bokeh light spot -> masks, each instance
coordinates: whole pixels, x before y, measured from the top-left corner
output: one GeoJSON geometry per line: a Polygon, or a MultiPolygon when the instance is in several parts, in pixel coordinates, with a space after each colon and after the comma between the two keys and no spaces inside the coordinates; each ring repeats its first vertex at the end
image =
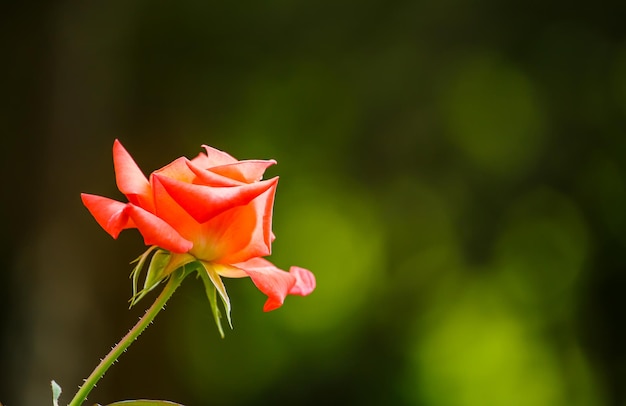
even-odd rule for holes
{"type": "Polygon", "coordinates": [[[450,140],[478,167],[501,175],[521,173],[535,162],[543,140],[544,120],[536,90],[528,77],[518,69],[489,56],[474,56],[467,60],[460,61],[452,74],[444,79],[446,83],[442,92],[442,110],[450,140]]]}
{"type": "Polygon", "coordinates": [[[496,288],[484,283],[475,282],[437,311],[437,315],[419,329],[412,358],[414,373],[407,384],[412,387],[415,398],[411,401],[430,406],[487,406],[516,405],[550,406],[564,404],[557,369],[549,351],[510,307],[496,288]]]}

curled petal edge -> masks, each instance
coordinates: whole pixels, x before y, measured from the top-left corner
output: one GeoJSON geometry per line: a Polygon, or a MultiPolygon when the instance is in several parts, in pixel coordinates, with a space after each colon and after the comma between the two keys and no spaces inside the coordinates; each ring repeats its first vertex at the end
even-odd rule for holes
{"type": "Polygon", "coordinates": [[[285,299],[288,294],[307,295],[311,293],[315,287],[315,279],[312,273],[304,268],[292,267],[288,273],[276,267],[269,261],[262,258],[254,258],[248,261],[234,265],[246,273],[261,292],[268,296],[263,308],[265,312],[271,311],[281,307],[285,299]]]}
{"type": "Polygon", "coordinates": [[[116,240],[122,229],[137,228],[142,235],[146,245],[155,245],[175,253],[181,253],[188,252],[193,246],[192,242],[182,237],[176,230],[163,220],[151,213],[131,203],[124,203],[101,196],[82,193],[81,198],[84,204],[101,227],[116,240]]]}
{"type": "Polygon", "coordinates": [[[316,280],[314,274],[308,270],[297,266],[291,266],[289,272],[296,278],[296,282],[289,292],[289,294],[294,295],[306,296],[313,292],[316,287],[316,280]]]}
{"type": "Polygon", "coordinates": [[[132,228],[134,226],[126,214],[125,209],[127,204],[108,198],[96,195],[81,193],[81,199],[83,203],[101,227],[116,240],[121,231],[126,228],[132,228]]]}

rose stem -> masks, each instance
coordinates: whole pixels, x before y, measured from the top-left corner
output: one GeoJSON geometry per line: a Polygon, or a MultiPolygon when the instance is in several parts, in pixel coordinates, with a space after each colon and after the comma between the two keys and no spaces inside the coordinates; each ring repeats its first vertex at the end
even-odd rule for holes
{"type": "Polygon", "coordinates": [[[173,293],[180,285],[185,275],[184,270],[181,268],[172,274],[163,290],[152,305],[140,319],[137,323],[112,349],[101,361],[85,381],[68,406],[80,406],[84,402],[91,391],[108,369],[131,344],[142,333],[164,306],[173,293]]]}

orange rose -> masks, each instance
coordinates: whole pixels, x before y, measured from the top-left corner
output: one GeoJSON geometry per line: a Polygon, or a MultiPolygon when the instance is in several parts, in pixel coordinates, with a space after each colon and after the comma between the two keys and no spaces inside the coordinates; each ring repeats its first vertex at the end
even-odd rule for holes
{"type": "MultiPolygon", "coordinates": [[[[129,201],[125,203],[92,194],[81,194],[82,201],[100,225],[115,239],[123,229],[137,228],[142,235],[146,245],[161,248],[167,262],[160,271],[158,282],[176,269],[191,264],[196,265],[205,283],[210,280],[220,294],[229,316],[230,304],[220,277],[250,277],[254,283],[268,298],[264,306],[265,312],[280,307],[288,294],[307,295],[315,289],[314,274],[304,268],[292,267],[288,273],[279,269],[263,257],[271,254],[271,244],[275,237],[271,231],[273,203],[278,177],[262,181],[265,169],[277,162],[273,160],[249,160],[239,161],[226,153],[204,145],[205,152],[190,160],[183,156],[146,177],[119,141],[114,140],[113,155],[117,186],[129,201]]],[[[151,247],[142,258],[141,264],[153,249],[151,247]]]]}

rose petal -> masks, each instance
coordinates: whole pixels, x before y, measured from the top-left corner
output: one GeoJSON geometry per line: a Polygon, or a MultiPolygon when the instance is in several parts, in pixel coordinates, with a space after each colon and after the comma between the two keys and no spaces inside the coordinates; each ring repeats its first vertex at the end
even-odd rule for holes
{"type": "MultiPolygon", "coordinates": [[[[201,225],[201,230],[198,234],[198,238],[194,239],[197,243],[192,251],[193,255],[203,259],[224,264],[232,263],[228,259],[233,255],[243,250],[249,245],[252,235],[257,223],[257,214],[252,206],[247,205],[233,208],[217,216],[201,225]]],[[[246,256],[242,256],[242,261],[258,255],[250,255],[246,256]]]]}
{"type": "Polygon", "coordinates": [[[182,208],[167,192],[158,177],[153,177],[153,190],[155,198],[155,215],[174,227],[181,236],[191,241],[198,242],[203,238],[201,225],[182,208]]]}
{"type": "Polygon", "coordinates": [[[116,180],[118,188],[128,198],[130,202],[151,211],[153,210],[153,204],[150,184],[141,170],[137,165],[131,156],[116,138],[113,147],[113,157],[116,180]]]}
{"type": "Polygon", "coordinates": [[[81,198],[83,203],[101,227],[116,240],[122,229],[134,227],[134,223],[129,218],[125,210],[127,204],[101,196],[82,193],[81,198]]]}
{"type": "Polygon", "coordinates": [[[278,177],[265,181],[248,184],[236,187],[215,187],[185,183],[174,179],[155,174],[154,177],[158,179],[163,185],[170,196],[198,222],[203,223],[223,212],[234,207],[248,204],[253,199],[263,193],[277,183],[278,177]]]}
{"type": "Polygon", "coordinates": [[[268,298],[264,305],[263,310],[267,312],[275,309],[279,307],[283,304],[285,298],[296,282],[296,277],[290,273],[281,270],[268,261],[262,258],[255,258],[248,261],[234,265],[248,274],[259,290],[268,296],[268,298]]]}
{"type": "Polygon", "coordinates": [[[197,165],[194,162],[190,161],[187,164],[189,169],[197,176],[193,183],[202,185],[218,187],[231,186],[239,186],[245,183],[222,175],[212,172],[197,165]]]}
{"type": "Polygon", "coordinates": [[[153,172],[151,176],[152,177],[157,174],[161,176],[164,176],[184,182],[191,183],[195,179],[196,175],[192,172],[188,166],[190,162],[186,157],[180,157],[169,164],[158,170],[153,172]]]}
{"type": "Polygon", "coordinates": [[[225,264],[213,263],[212,266],[218,273],[221,276],[229,278],[242,278],[249,276],[241,269],[231,265],[225,264]]]}
{"type": "Polygon", "coordinates": [[[316,285],[316,281],[315,277],[313,273],[306,269],[295,266],[292,266],[288,272],[296,277],[296,282],[289,292],[289,294],[294,295],[307,296],[315,289],[316,285]]]}
{"type": "Polygon", "coordinates": [[[271,166],[277,163],[275,160],[248,160],[230,164],[208,168],[209,171],[246,183],[249,183],[261,180],[266,169],[271,166]]]}
{"type": "Polygon", "coordinates": [[[273,205],[276,188],[276,184],[244,207],[225,212],[214,220],[219,220],[219,224],[212,220],[206,224],[215,230],[220,228],[225,230],[217,242],[219,256],[216,261],[222,263],[231,263],[242,262],[254,257],[263,257],[271,254],[271,235],[273,205]]]}
{"type": "Polygon", "coordinates": [[[164,249],[177,253],[184,253],[189,251],[193,246],[192,242],[184,238],[171,226],[163,220],[155,215],[141,208],[129,203],[126,209],[130,218],[134,221],[135,226],[138,228],[144,239],[145,245],[156,245],[164,249]]]}
{"type": "Polygon", "coordinates": [[[224,165],[237,162],[238,160],[227,153],[212,147],[206,145],[202,145],[206,152],[207,153],[201,153],[196,157],[192,159],[193,163],[205,169],[211,167],[215,166],[224,165]]]}

